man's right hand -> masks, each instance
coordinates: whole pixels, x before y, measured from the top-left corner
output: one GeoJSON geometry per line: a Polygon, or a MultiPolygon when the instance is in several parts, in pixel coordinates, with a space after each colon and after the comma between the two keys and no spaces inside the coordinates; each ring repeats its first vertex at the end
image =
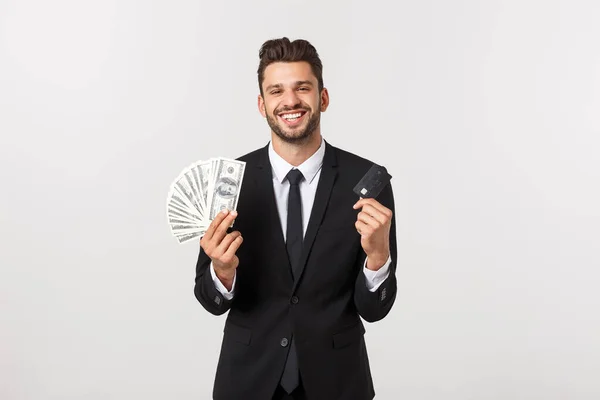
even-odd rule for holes
{"type": "Polygon", "coordinates": [[[210,257],[216,274],[219,279],[228,290],[232,289],[235,271],[239,264],[239,260],[236,253],[243,240],[240,231],[235,231],[227,233],[228,228],[231,226],[237,216],[237,211],[230,212],[225,209],[216,216],[201,239],[200,244],[205,253],[210,257]]]}

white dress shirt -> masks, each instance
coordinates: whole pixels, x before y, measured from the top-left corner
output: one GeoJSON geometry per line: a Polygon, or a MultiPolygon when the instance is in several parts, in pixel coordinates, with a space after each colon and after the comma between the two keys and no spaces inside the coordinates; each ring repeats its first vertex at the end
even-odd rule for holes
{"type": "MultiPolygon", "coordinates": [[[[325,150],[325,144],[323,138],[319,149],[308,159],[300,165],[296,167],[302,174],[304,178],[300,182],[299,187],[301,195],[302,209],[302,220],[303,230],[304,234],[306,231],[314,201],[323,161],[325,150]]],[[[289,183],[286,178],[287,173],[294,167],[278,155],[275,151],[271,141],[268,151],[273,177],[273,186],[284,239],[286,238],[287,224],[287,208],[289,188],[289,183]]],[[[379,270],[375,271],[371,270],[366,267],[366,259],[363,269],[366,279],[365,281],[368,289],[372,292],[376,291],[389,275],[389,266],[391,262],[391,256],[389,256],[387,261],[379,270]]],[[[236,275],[234,275],[233,286],[229,292],[218,278],[211,263],[210,268],[212,279],[218,291],[227,299],[233,298],[235,286],[235,281],[236,275]]]]}

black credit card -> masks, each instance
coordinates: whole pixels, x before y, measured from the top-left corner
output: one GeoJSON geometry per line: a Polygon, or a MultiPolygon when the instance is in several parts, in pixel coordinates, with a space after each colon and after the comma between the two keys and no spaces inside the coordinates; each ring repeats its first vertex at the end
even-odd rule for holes
{"type": "Polygon", "coordinates": [[[353,190],[359,197],[366,198],[376,198],[390,181],[392,177],[387,171],[385,167],[374,164],[367,172],[354,188],[353,190]]]}

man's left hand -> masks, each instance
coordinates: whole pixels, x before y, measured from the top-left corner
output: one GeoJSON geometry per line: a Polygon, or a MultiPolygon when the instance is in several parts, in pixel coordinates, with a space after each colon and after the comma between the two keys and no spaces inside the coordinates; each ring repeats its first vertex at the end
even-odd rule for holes
{"type": "Polygon", "coordinates": [[[352,207],[355,209],[363,208],[358,214],[355,226],[358,232],[361,236],[361,245],[367,256],[367,268],[373,270],[377,270],[383,266],[387,260],[390,254],[389,243],[389,237],[393,212],[372,198],[365,198],[360,200],[352,207]]]}

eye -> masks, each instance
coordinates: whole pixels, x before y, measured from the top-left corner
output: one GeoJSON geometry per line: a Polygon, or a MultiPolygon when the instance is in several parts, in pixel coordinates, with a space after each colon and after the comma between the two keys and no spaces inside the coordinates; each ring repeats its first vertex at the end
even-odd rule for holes
{"type": "Polygon", "coordinates": [[[269,93],[272,95],[276,95],[281,93],[281,91],[279,90],[274,90],[269,93]]]}
{"type": "Polygon", "coordinates": [[[303,91],[307,91],[310,89],[307,87],[301,87],[297,90],[303,91]]]}

